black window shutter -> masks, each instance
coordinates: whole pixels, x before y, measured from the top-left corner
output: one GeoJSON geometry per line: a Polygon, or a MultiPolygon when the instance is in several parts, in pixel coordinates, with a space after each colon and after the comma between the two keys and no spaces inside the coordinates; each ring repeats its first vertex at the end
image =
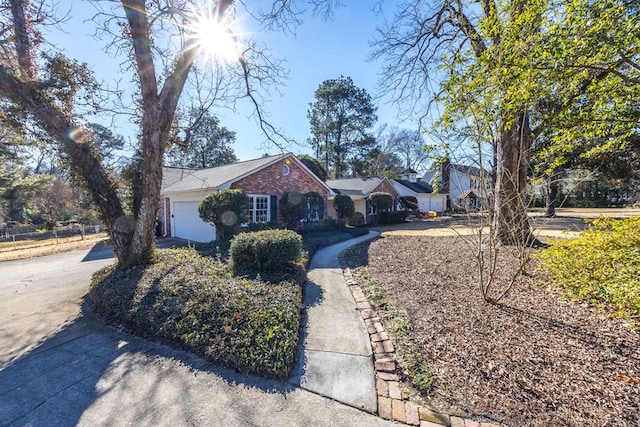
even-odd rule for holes
{"type": "Polygon", "coordinates": [[[277,212],[277,196],[273,195],[271,196],[270,197],[270,221],[272,222],[276,222],[278,221],[277,212]]]}

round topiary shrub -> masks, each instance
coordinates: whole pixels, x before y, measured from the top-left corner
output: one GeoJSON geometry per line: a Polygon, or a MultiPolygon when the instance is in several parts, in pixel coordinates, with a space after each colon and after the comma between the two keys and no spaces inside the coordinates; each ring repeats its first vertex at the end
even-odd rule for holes
{"type": "Polygon", "coordinates": [[[300,235],[290,230],[266,230],[250,233],[242,233],[234,237],[230,246],[230,256],[234,271],[250,270],[272,272],[286,268],[293,262],[301,258],[302,250],[302,239],[300,235]]]}
{"type": "Polygon", "coordinates": [[[353,216],[355,212],[355,205],[352,199],[349,195],[345,194],[337,194],[334,199],[333,204],[337,214],[338,220],[341,224],[345,224],[347,220],[353,216]]]}

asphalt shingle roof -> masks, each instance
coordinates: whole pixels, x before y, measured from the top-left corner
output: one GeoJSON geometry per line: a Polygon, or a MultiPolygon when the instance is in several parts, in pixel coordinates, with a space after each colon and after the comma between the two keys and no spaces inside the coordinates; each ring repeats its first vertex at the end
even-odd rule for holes
{"type": "Polygon", "coordinates": [[[411,182],[407,180],[393,180],[396,182],[406,187],[416,193],[433,193],[433,187],[429,184],[425,182],[411,182]]]}
{"type": "Polygon", "coordinates": [[[165,194],[188,191],[192,191],[214,189],[221,189],[225,188],[225,184],[232,182],[254,171],[267,165],[276,160],[283,158],[281,154],[212,168],[199,170],[165,167],[163,169],[163,180],[161,189],[161,193],[165,194]]]}
{"type": "Polygon", "coordinates": [[[337,193],[347,194],[353,197],[368,197],[371,192],[382,182],[383,178],[375,177],[369,178],[348,178],[331,180],[327,180],[326,184],[337,193]]]}

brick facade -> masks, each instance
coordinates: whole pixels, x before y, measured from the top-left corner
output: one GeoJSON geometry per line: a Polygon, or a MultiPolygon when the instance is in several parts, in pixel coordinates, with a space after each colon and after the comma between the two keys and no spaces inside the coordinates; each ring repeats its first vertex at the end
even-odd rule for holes
{"type": "MultiPolygon", "coordinates": [[[[293,191],[297,191],[301,193],[316,192],[320,194],[324,201],[324,211],[326,214],[328,191],[317,180],[295,162],[288,158],[286,158],[239,180],[235,182],[231,185],[231,189],[240,189],[246,194],[260,194],[272,196],[276,196],[278,204],[285,193],[293,191]]],[[[280,215],[279,205],[277,215],[279,221],[280,215]]]]}
{"type": "MultiPolygon", "coordinates": [[[[380,192],[384,192],[389,194],[393,196],[394,201],[393,205],[392,210],[395,210],[396,208],[399,196],[397,192],[390,181],[384,178],[375,188],[371,193],[380,192]]],[[[376,215],[368,215],[367,211],[366,222],[368,224],[376,223],[375,222],[376,215]]]]}

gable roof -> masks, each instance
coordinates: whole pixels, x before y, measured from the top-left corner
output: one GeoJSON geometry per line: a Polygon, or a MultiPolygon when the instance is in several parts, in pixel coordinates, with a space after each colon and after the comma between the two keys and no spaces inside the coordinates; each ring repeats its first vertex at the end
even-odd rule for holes
{"type": "MultiPolygon", "coordinates": [[[[454,170],[469,176],[480,176],[481,171],[479,167],[475,166],[459,164],[455,163],[450,163],[449,166],[451,170],[454,170]]],[[[423,180],[426,181],[430,181],[434,176],[438,172],[442,169],[443,165],[438,166],[434,165],[431,165],[424,175],[423,180]]],[[[487,178],[491,176],[490,172],[485,169],[484,173],[487,178]]]]}
{"type": "Polygon", "coordinates": [[[395,179],[391,180],[399,193],[403,192],[397,188],[396,184],[403,186],[415,193],[433,193],[433,187],[429,183],[421,181],[413,182],[406,180],[399,180],[395,179]]]}
{"type": "MultiPolygon", "coordinates": [[[[469,176],[480,176],[481,172],[480,168],[473,166],[457,164],[451,164],[451,168],[465,174],[469,176]]],[[[489,172],[485,170],[485,174],[486,176],[490,176],[489,172]]]]}
{"type": "Polygon", "coordinates": [[[368,178],[346,178],[330,180],[327,180],[326,184],[334,191],[337,193],[346,194],[352,197],[359,198],[366,198],[386,179],[393,188],[393,184],[385,177],[370,177],[368,178]]]}
{"type": "Polygon", "coordinates": [[[296,157],[290,153],[276,155],[200,170],[166,167],[163,168],[163,177],[161,191],[162,194],[167,194],[192,191],[207,190],[222,190],[230,188],[231,184],[239,180],[286,158],[292,159],[299,166],[325,187],[331,193],[331,189],[314,174],[296,157]]]}
{"type": "Polygon", "coordinates": [[[401,175],[411,174],[415,174],[419,173],[411,168],[408,168],[401,172],[401,175]]]}

